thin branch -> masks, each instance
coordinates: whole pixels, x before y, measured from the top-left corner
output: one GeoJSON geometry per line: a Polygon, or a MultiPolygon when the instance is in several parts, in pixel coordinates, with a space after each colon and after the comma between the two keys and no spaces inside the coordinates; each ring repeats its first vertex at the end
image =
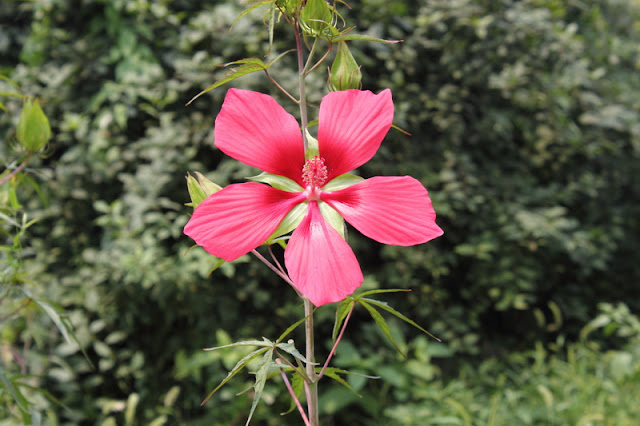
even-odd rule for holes
{"type": "Polygon", "coordinates": [[[292,95],[285,89],[269,74],[268,70],[265,69],[264,71],[267,76],[271,82],[296,104],[297,104],[301,102],[292,95]]]}
{"type": "Polygon", "coordinates": [[[268,248],[268,250],[274,262],[278,268],[281,272],[285,273],[285,270],[275,256],[271,247],[271,245],[269,245],[268,248]]]}
{"type": "Polygon", "coordinates": [[[3,178],[0,181],[0,187],[4,184],[11,178],[25,168],[29,160],[33,154],[33,152],[30,152],[22,163],[15,169],[3,178]]]}
{"type": "Polygon", "coordinates": [[[30,299],[28,299],[27,302],[20,306],[15,309],[11,312],[2,317],[0,317],[0,322],[2,322],[6,320],[23,309],[31,303],[33,301],[30,299]]]}
{"type": "Polygon", "coordinates": [[[330,43],[329,48],[322,58],[319,59],[310,69],[305,72],[305,75],[308,75],[316,69],[328,56],[332,50],[333,44],[331,44],[330,43]]]}
{"type": "Polygon", "coordinates": [[[348,313],[344,321],[340,332],[324,365],[317,378],[317,380],[320,380],[329,364],[330,361],[335,352],[340,341],[346,329],[347,324],[354,309],[356,303],[354,303],[348,313]]]}
{"type": "MultiPolygon", "coordinates": [[[[280,372],[283,380],[290,394],[293,399],[296,406],[304,422],[305,426],[310,426],[308,418],[300,402],[295,394],[289,381],[284,371],[280,366],[280,372]]],[[[280,358],[277,358],[276,361],[277,364],[281,364],[280,358]]]]}
{"type": "Polygon", "coordinates": [[[273,271],[285,281],[293,287],[295,288],[294,284],[293,283],[289,277],[272,264],[263,256],[255,249],[253,249],[252,252],[258,258],[273,271]]]}

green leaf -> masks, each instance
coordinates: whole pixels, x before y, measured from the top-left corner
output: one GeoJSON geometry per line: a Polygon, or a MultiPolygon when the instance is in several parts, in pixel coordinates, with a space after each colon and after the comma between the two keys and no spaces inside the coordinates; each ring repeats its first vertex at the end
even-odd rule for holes
{"type": "Polygon", "coordinates": [[[208,276],[212,276],[210,275],[214,272],[221,266],[227,262],[225,260],[212,255],[212,257],[216,259],[216,260],[213,267],[212,267],[208,273],[208,276]]]}
{"type": "Polygon", "coordinates": [[[69,320],[60,315],[65,313],[63,308],[50,301],[28,296],[33,301],[40,306],[54,323],[67,342],[71,344],[75,343],[80,346],[75,336],[72,332],[68,321],[69,320]]]}
{"type": "Polygon", "coordinates": [[[270,347],[274,346],[272,342],[265,338],[264,337],[262,341],[256,340],[240,341],[225,345],[215,347],[207,348],[202,349],[206,351],[211,351],[226,348],[232,347],[247,346],[257,346],[270,347]]]}
{"type": "Polygon", "coordinates": [[[360,299],[359,301],[361,305],[367,309],[372,317],[376,323],[380,328],[388,339],[400,354],[406,359],[406,355],[402,352],[390,333],[390,330],[387,324],[385,319],[381,316],[379,312],[368,303],[360,299]]]}
{"type": "Polygon", "coordinates": [[[285,55],[291,52],[293,50],[289,50],[282,53],[268,63],[266,65],[260,58],[247,58],[225,64],[222,66],[227,67],[236,65],[240,65],[236,68],[232,68],[226,73],[226,77],[216,82],[192,98],[186,105],[189,105],[198,98],[209,91],[221,86],[245,75],[260,71],[265,71],[285,55]]]}
{"type": "Polygon", "coordinates": [[[285,351],[306,364],[318,365],[318,363],[314,363],[309,360],[298,351],[293,343],[277,343],[276,347],[285,351]]]}
{"type": "Polygon", "coordinates": [[[412,290],[406,289],[373,289],[375,290],[370,290],[359,294],[355,297],[356,301],[365,296],[367,296],[373,294],[389,293],[398,292],[409,292],[412,290]]]}
{"type": "Polygon", "coordinates": [[[346,298],[340,302],[336,311],[336,318],[332,334],[332,340],[335,342],[336,339],[343,322],[348,314],[352,309],[356,302],[350,298],[346,298]]]}
{"type": "Polygon", "coordinates": [[[12,380],[5,374],[4,370],[0,364],[0,380],[3,384],[5,388],[12,396],[14,400],[18,406],[24,413],[28,413],[28,407],[30,404],[26,398],[22,394],[19,389],[15,386],[12,380]]]}
{"type": "Polygon", "coordinates": [[[262,6],[270,3],[274,3],[274,0],[265,0],[261,1],[257,1],[252,4],[241,13],[234,21],[231,26],[231,30],[237,21],[238,21],[252,11],[262,6]]]}
{"type": "Polygon", "coordinates": [[[251,419],[259,401],[267,379],[268,377],[268,372],[272,362],[274,348],[270,348],[263,357],[260,367],[256,373],[256,379],[254,387],[254,394],[253,401],[247,421],[245,425],[249,425],[251,419]]]}
{"type": "Polygon", "coordinates": [[[348,382],[341,377],[335,372],[333,371],[329,371],[332,369],[328,368],[324,371],[324,375],[334,380],[342,385],[348,389],[356,395],[361,398],[362,396],[355,391],[349,384],[348,382]]]}
{"type": "MultiPolygon", "coordinates": [[[[201,406],[203,405],[225,384],[239,372],[253,359],[264,352],[269,351],[270,347],[263,347],[251,352],[244,357],[239,361],[238,361],[234,367],[217,387],[210,392],[205,399],[201,402],[201,406]]],[[[215,348],[205,349],[206,350],[211,350],[234,346],[250,346],[250,344],[242,344],[246,342],[238,342],[236,343],[215,348]]],[[[263,342],[259,342],[251,345],[252,346],[261,345],[263,342]]]]}
{"type": "Polygon", "coordinates": [[[371,36],[360,34],[349,33],[350,29],[343,32],[339,35],[335,37],[329,38],[331,39],[327,40],[333,43],[344,41],[350,41],[354,40],[363,41],[369,41],[378,42],[386,44],[393,44],[398,43],[404,40],[386,40],[371,36]]]}
{"type": "MultiPolygon", "coordinates": [[[[304,378],[300,374],[294,373],[291,380],[291,387],[298,400],[302,397],[304,390],[304,378]]],[[[295,399],[291,398],[290,406],[288,410],[281,414],[288,414],[292,412],[296,409],[296,405],[294,400],[295,399]]]]}
{"type": "MultiPolygon", "coordinates": [[[[296,328],[303,323],[307,318],[308,317],[304,317],[293,324],[286,329],[279,337],[275,342],[279,343],[289,334],[296,328]]],[[[312,313],[309,315],[313,315],[313,311],[312,313]]],[[[315,313],[315,308],[314,311],[315,313]]]]}
{"type": "Polygon", "coordinates": [[[358,300],[360,300],[361,304],[363,300],[369,303],[383,309],[411,325],[417,328],[426,334],[440,342],[441,340],[416,323],[415,322],[388,305],[386,302],[379,301],[372,299],[367,298],[363,298],[358,300]]]}

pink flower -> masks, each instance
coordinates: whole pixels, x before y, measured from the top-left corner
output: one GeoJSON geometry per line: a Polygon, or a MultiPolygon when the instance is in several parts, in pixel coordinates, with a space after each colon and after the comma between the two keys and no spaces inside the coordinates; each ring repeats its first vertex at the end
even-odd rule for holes
{"type": "Polygon", "coordinates": [[[211,195],[196,208],[184,231],[208,252],[227,261],[232,261],[256,248],[268,240],[293,231],[285,251],[285,265],[296,288],[316,306],[340,301],[355,291],[364,280],[358,261],[343,236],[343,218],[364,235],[385,244],[408,246],[426,242],[444,233],[435,223],[435,213],[427,191],[420,182],[411,177],[375,177],[366,180],[346,173],[369,161],[377,151],[393,120],[393,103],[389,89],[376,95],[368,91],[350,90],[330,93],[322,99],[319,115],[317,146],[310,144],[310,152],[317,149],[316,156],[305,155],[299,123],[270,96],[252,91],[229,89],[215,124],[215,145],[230,157],[267,172],[253,179],[259,182],[233,184],[211,195]]]}

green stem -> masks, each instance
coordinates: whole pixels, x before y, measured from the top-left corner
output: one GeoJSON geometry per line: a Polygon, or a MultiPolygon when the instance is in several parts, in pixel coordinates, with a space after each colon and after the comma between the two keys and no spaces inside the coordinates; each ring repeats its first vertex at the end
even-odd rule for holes
{"type": "Polygon", "coordinates": [[[315,371],[315,367],[313,363],[315,363],[314,344],[313,307],[310,301],[305,296],[304,300],[305,316],[306,317],[305,324],[306,350],[306,357],[309,362],[306,366],[306,372],[309,379],[307,399],[308,413],[309,422],[310,426],[319,426],[318,401],[317,376],[315,371]]]}
{"type": "Polygon", "coordinates": [[[300,32],[299,23],[296,19],[295,24],[295,33],[298,67],[299,73],[298,77],[299,87],[299,101],[301,124],[304,147],[304,151],[306,152],[308,148],[308,141],[306,135],[306,130],[308,125],[307,108],[305,88],[305,67],[302,42],[300,32]]]}

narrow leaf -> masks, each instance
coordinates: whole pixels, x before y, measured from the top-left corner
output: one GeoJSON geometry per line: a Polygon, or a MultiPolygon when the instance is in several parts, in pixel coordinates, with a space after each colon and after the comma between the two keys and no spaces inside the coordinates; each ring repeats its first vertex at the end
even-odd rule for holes
{"type": "Polygon", "coordinates": [[[332,369],[328,368],[327,370],[326,368],[324,375],[328,377],[329,377],[342,385],[359,397],[362,398],[362,396],[355,391],[349,384],[346,380],[337,374],[337,372],[332,369]]]}
{"type": "Polygon", "coordinates": [[[363,297],[366,296],[373,294],[389,293],[398,292],[409,292],[412,290],[406,289],[375,289],[377,290],[372,290],[366,291],[357,295],[355,298],[358,300],[363,297]]]}
{"type": "Polygon", "coordinates": [[[356,302],[352,299],[347,298],[340,302],[336,311],[336,318],[333,329],[332,336],[332,340],[335,342],[336,339],[343,322],[355,303],[356,302]]]}
{"type": "MultiPolygon", "coordinates": [[[[209,393],[205,399],[201,402],[201,406],[205,404],[213,395],[218,390],[232,378],[248,364],[252,359],[261,354],[269,350],[269,347],[263,347],[252,352],[247,355],[240,360],[228,374],[226,378],[213,390],[209,393]]],[[[233,345],[226,345],[228,346],[234,346],[233,345]]]]}
{"type": "Polygon", "coordinates": [[[0,380],[4,385],[5,389],[10,393],[20,409],[25,413],[28,413],[28,409],[29,403],[12,381],[5,373],[1,365],[0,366],[0,380]]]}
{"type": "Polygon", "coordinates": [[[231,26],[230,31],[231,31],[236,22],[249,13],[254,10],[264,5],[275,2],[273,1],[275,0],[266,0],[262,1],[258,1],[251,5],[240,14],[234,21],[231,26]]]}
{"type": "Polygon", "coordinates": [[[385,302],[378,301],[371,299],[365,298],[360,300],[365,300],[369,303],[379,307],[394,315],[395,316],[420,330],[431,337],[440,342],[441,340],[416,323],[412,320],[402,314],[391,307],[385,302]]]}
{"type": "Polygon", "coordinates": [[[229,344],[216,347],[205,348],[202,350],[209,351],[230,347],[241,346],[255,346],[272,347],[273,343],[265,339],[261,341],[260,340],[256,340],[240,341],[229,344]]]}
{"type": "MultiPolygon", "coordinates": [[[[300,400],[303,394],[304,390],[304,381],[303,377],[299,374],[294,374],[291,380],[291,387],[298,400],[300,400]]],[[[296,409],[296,405],[295,400],[291,397],[291,403],[289,408],[286,412],[280,413],[283,415],[288,414],[292,412],[296,409]]]]}
{"type": "Polygon", "coordinates": [[[386,40],[371,36],[367,35],[350,33],[344,33],[344,32],[336,37],[332,37],[329,41],[333,43],[343,41],[354,41],[352,40],[378,42],[386,44],[393,44],[398,43],[404,40],[386,40]]]}
{"type": "MultiPolygon", "coordinates": [[[[284,338],[288,335],[296,328],[303,323],[307,318],[308,317],[304,317],[292,325],[287,328],[279,337],[276,341],[278,343],[282,342],[284,338]]],[[[315,312],[315,308],[314,311],[309,315],[313,315],[313,312],[315,312]]]]}
{"type": "Polygon", "coordinates": [[[367,309],[374,320],[392,344],[401,355],[406,359],[406,355],[402,352],[390,333],[390,330],[387,324],[385,319],[381,316],[379,312],[368,303],[361,299],[359,301],[363,307],[367,309]]]}
{"type": "Polygon", "coordinates": [[[260,367],[256,373],[256,381],[254,387],[254,394],[253,401],[247,421],[245,425],[249,425],[251,419],[259,401],[266,382],[268,376],[268,372],[272,362],[273,353],[274,349],[270,348],[271,349],[267,350],[263,357],[260,367]]]}

